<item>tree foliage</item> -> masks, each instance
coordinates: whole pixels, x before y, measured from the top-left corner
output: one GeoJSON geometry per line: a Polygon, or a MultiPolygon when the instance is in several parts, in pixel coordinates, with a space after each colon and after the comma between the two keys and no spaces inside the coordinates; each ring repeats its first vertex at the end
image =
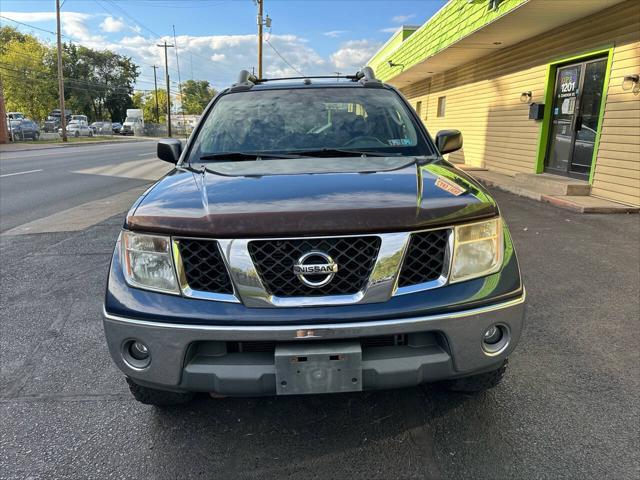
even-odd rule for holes
{"type": "MultiPolygon", "coordinates": [[[[87,115],[90,120],[104,120],[122,121],[126,115],[126,109],[132,107],[133,86],[139,74],[138,67],[130,58],[107,50],[99,51],[72,44],[63,44],[63,75],[65,79],[65,101],[67,109],[71,109],[74,113],[87,115]]],[[[8,110],[21,111],[36,120],[43,120],[49,111],[58,106],[56,50],[31,35],[23,34],[10,27],[1,27],[0,32],[0,73],[3,78],[5,98],[8,110]]]]}
{"type": "Polygon", "coordinates": [[[208,81],[204,80],[187,80],[182,85],[182,108],[185,114],[201,114],[210,101],[217,93],[214,88],[211,87],[208,81]]]}
{"type": "Polygon", "coordinates": [[[57,82],[51,73],[55,60],[52,50],[33,36],[22,34],[9,27],[1,27],[0,32],[0,75],[2,75],[6,107],[6,111],[19,111],[37,120],[44,119],[49,111],[56,106],[58,97],[57,82]]]}
{"type": "Polygon", "coordinates": [[[126,109],[132,107],[133,84],[139,74],[138,68],[129,57],[122,56],[107,50],[99,51],[71,44],[64,44],[64,74],[67,79],[65,83],[65,96],[68,100],[69,108],[75,111],[84,113],[94,120],[106,120],[121,121],[126,117],[126,109]]]}
{"type": "Polygon", "coordinates": [[[166,90],[162,89],[158,89],[158,93],[157,97],[158,103],[158,112],[156,116],[156,96],[154,91],[149,92],[142,96],[142,103],[140,107],[137,108],[143,108],[143,114],[146,122],[153,123],[166,123],[167,105],[167,97],[166,90]]]}

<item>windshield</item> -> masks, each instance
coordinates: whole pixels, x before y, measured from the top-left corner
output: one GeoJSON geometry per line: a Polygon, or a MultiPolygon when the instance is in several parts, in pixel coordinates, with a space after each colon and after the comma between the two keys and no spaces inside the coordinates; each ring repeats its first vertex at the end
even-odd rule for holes
{"type": "Polygon", "coordinates": [[[10,125],[13,126],[19,126],[21,123],[21,121],[19,120],[10,120],[10,125]]]}
{"type": "Polygon", "coordinates": [[[191,162],[198,162],[201,158],[217,154],[247,152],[278,153],[332,150],[351,150],[359,152],[394,155],[427,155],[432,154],[423,137],[417,130],[413,120],[400,97],[391,90],[355,88],[328,88],[266,90],[225,94],[219,99],[205,120],[192,149],[191,162]]]}

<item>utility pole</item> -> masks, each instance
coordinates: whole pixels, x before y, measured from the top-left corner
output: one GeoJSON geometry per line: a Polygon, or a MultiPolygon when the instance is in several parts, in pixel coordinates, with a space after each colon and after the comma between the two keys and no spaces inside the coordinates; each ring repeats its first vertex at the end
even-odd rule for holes
{"type": "Polygon", "coordinates": [[[156,71],[159,67],[152,65],[152,67],[154,71],[154,78],[155,98],[155,107],[156,119],[156,123],[159,123],[159,108],[158,97],[157,80],[156,71]]]}
{"type": "Polygon", "coordinates": [[[61,112],[60,121],[62,132],[62,141],[67,142],[66,119],[64,91],[63,65],[62,60],[62,47],[61,38],[60,15],[60,0],[56,0],[56,11],[57,33],[57,58],[58,74],[59,94],[60,114],[61,112]]]}
{"type": "Polygon", "coordinates": [[[10,130],[10,126],[8,123],[5,129],[3,121],[9,122],[6,116],[6,112],[5,108],[2,78],[0,74],[0,144],[4,144],[8,142],[7,130],[10,130]]]}
{"type": "Polygon", "coordinates": [[[258,8],[257,22],[258,26],[258,78],[262,79],[263,71],[263,15],[263,0],[256,0],[258,8]]]}
{"type": "Polygon", "coordinates": [[[166,79],[167,99],[167,131],[168,137],[171,137],[171,111],[170,88],[170,84],[168,66],[168,60],[167,49],[175,47],[173,45],[169,45],[165,40],[163,44],[159,44],[156,46],[164,48],[165,62],[165,75],[166,79]]]}

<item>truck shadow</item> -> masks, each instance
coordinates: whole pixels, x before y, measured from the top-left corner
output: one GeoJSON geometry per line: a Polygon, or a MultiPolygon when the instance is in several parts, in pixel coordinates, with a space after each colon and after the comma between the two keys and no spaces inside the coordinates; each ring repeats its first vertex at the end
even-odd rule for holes
{"type": "MultiPolygon", "coordinates": [[[[343,475],[351,468],[361,468],[360,473],[370,468],[372,463],[384,460],[384,471],[403,471],[408,457],[416,456],[422,469],[437,474],[434,462],[432,424],[452,410],[459,409],[481,397],[450,393],[439,386],[430,386],[395,390],[330,395],[215,399],[202,395],[186,406],[153,411],[150,423],[155,422],[156,429],[172,433],[166,444],[154,447],[157,456],[156,465],[174,469],[177,465],[195,462],[205,469],[214,468],[232,477],[252,472],[257,477],[283,476],[317,465],[323,465],[331,471],[333,467],[343,475]],[[398,443],[406,443],[406,455],[398,456],[398,443]],[[183,447],[176,451],[175,444],[183,447]]],[[[414,464],[407,473],[419,471],[414,464]]]]}

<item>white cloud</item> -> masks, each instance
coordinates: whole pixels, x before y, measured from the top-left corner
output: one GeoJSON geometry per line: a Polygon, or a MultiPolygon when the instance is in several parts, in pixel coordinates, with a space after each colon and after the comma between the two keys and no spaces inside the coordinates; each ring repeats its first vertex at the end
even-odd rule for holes
{"type": "MultiPolygon", "coordinates": [[[[208,80],[218,89],[227,87],[236,80],[238,73],[242,68],[250,70],[257,65],[257,47],[256,36],[252,34],[245,35],[179,36],[175,39],[179,49],[181,79],[190,78],[192,69],[194,78],[208,80]]],[[[166,37],[158,39],[151,39],[138,35],[125,37],[116,43],[106,43],[100,48],[107,48],[133,58],[136,63],[142,66],[141,81],[138,88],[145,89],[150,88],[148,81],[153,79],[153,72],[147,65],[164,66],[164,50],[155,45],[165,40],[173,44],[173,37],[166,37]]],[[[269,41],[293,67],[306,75],[315,74],[329,74],[333,71],[330,64],[308,45],[304,38],[289,34],[290,35],[270,35],[269,41]]],[[[265,41],[263,53],[265,77],[292,76],[298,75],[295,70],[287,65],[271,48],[265,41]]],[[[177,68],[175,62],[175,53],[170,50],[169,65],[171,80],[177,81],[177,68]]]]}
{"type": "MultiPolygon", "coordinates": [[[[92,34],[86,23],[93,15],[85,13],[68,11],[63,11],[61,14],[61,29],[63,34],[75,40],[94,42],[100,42],[104,37],[92,34]]],[[[7,17],[20,22],[30,23],[55,22],[56,18],[55,12],[3,12],[3,16],[7,17]]]]}
{"type": "Polygon", "coordinates": [[[389,27],[387,28],[382,29],[379,31],[386,33],[395,33],[398,29],[400,27],[389,27]]]}
{"type": "Polygon", "coordinates": [[[347,72],[354,72],[361,68],[370,59],[380,46],[379,42],[372,42],[368,40],[353,40],[341,44],[339,49],[330,55],[331,63],[337,68],[347,72]]]}
{"type": "MultiPolygon", "coordinates": [[[[164,66],[164,50],[156,45],[163,42],[174,43],[173,36],[158,38],[143,35],[135,25],[126,23],[120,18],[99,13],[93,14],[65,11],[62,15],[62,29],[67,41],[99,50],[107,49],[132,58],[141,67],[141,76],[136,87],[143,89],[153,88],[153,71],[150,65],[164,66]]],[[[257,65],[257,48],[256,35],[252,33],[232,35],[177,36],[177,41],[182,79],[193,78],[209,80],[216,89],[225,88],[235,81],[241,69],[251,69],[257,65]]],[[[267,37],[270,42],[293,68],[288,65],[265,41],[263,58],[265,77],[298,76],[297,70],[306,75],[320,74],[329,75],[337,69],[343,72],[356,72],[375,52],[379,44],[365,40],[345,41],[331,56],[321,56],[306,38],[293,34],[280,34],[267,37]]],[[[55,14],[51,12],[2,12],[6,16],[25,23],[35,24],[47,22],[38,26],[55,30],[55,14]]],[[[178,81],[175,52],[172,48],[169,52],[169,71],[172,83],[178,81]]],[[[339,35],[343,32],[334,31],[325,33],[339,35]]]]}
{"type": "Polygon", "coordinates": [[[407,15],[401,15],[395,16],[392,18],[392,22],[397,23],[403,23],[415,17],[415,14],[409,14],[407,15]]]}
{"type": "Polygon", "coordinates": [[[343,30],[335,30],[331,31],[328,31],[323,33],[323,35],[332,38],[336,38],[347,32],[343,30]]]}
{"type": "Polygon", "coordinates": [[[115,18],[111,16],[107,16],[104,20],[100,25],[100,27],[104,32],[113,33],[121,31],[126,26],[122,18],[115,18]]]}

